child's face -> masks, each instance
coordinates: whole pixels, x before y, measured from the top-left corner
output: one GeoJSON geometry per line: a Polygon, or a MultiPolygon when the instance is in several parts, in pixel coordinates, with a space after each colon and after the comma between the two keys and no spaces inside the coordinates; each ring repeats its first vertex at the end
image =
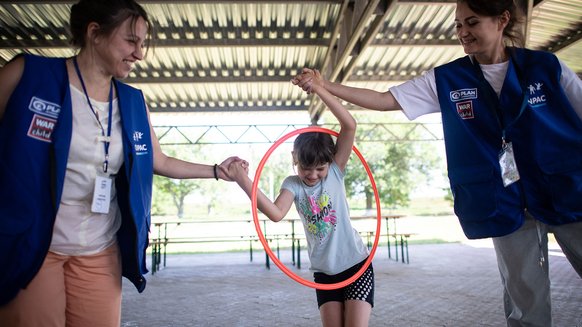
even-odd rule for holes
{"type": "Polygon", "coordinates": [[[327,176],[329,168],[329,163],[325,163],[311,167],[303,167],[300,165],[297,166],[297,173],[300,179],[308,186],[313,186],[317,184],[321,180],[327,176]]]}

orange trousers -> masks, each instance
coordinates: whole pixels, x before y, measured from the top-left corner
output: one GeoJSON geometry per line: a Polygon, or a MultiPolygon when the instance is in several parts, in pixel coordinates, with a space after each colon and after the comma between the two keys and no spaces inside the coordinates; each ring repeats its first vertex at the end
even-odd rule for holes
{"type": "Polygon", "coordinates": [[[121,260],[117,243],[98,254],[85,256],[66,256],[49,252],[46,257],[40,270],[28,286],[19,292],[17,296],[6,305],[0,308],[0,324],[4,327],[116,327],[120,327],[122,289],[121,272],[121,260]]]}

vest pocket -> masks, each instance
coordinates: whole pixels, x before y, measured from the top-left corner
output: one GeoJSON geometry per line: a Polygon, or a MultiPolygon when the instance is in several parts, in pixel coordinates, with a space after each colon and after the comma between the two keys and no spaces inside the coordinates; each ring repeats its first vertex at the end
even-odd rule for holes
{"type": "Polygon", "coordinates": [[[479,166],[477,167],[464,167],[453,171],[449,171],[449,177],[451,184],[451,189],[454,199],[454,211],[461,221],[483,221],[489,219],[496,214],[497,210],[496,188],[493,168],[486,166],[479,166]]]}
{"type": "Polygon", "coordinates": [[[582,216],[582,160],[576,157],[576,160],[564,161],[553,163],[541,163],[540,168],[543,173],[548,186],[548,190],[554,210],[567,216],[582,216]]]}

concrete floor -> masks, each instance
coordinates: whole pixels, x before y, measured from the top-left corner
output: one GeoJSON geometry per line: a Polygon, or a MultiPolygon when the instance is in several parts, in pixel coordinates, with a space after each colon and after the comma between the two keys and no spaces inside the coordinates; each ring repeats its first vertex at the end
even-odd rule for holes
{"type": "MultiPolygon", "coordinates": [[[[249,262],[249,254],[244,252],[211,254],[169,255],[166,267],[155,274],[147,276],[148,284],[145,292],[140,295],[126,279],[123,283],[122,327],[145,326],[242,326],[321,326],[314,290],[291,279],[272,263],[270,270],[265,267],[264,252],[256,251],[253,262],[249,262]]],[[[501,285],[494,252],[489,240],[458,243],[410,246],[410,263],[406,264],[388,259],[386,248],[378,248],[373,263],[376,277],[375,304],[369,326],[437,327],[504,326],[501,285]]],[[[555,327],[582,327],[582,280],[575,272],[559,249],[550,249],[550,272],[552,283],[553,316],[555,327]]],[[[311,280],[306,254],[302,256],[302,269],[296,269],[283,250],[281,260],[302,279],[311,280]]]]}

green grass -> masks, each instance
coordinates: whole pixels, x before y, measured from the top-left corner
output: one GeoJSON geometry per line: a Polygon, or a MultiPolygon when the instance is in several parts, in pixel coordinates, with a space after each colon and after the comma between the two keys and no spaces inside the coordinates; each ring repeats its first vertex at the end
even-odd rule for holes
{"type": "MultiPolygon", "coordinates": [[[[189,204],[185,210],[186,214],[183,220],[198,220],[202,221],[215,220],[252,220],[250,204],[247,205],[224,201],[219,208],[213,208],[209,214],[207,206],[189,204]]],[[[434,219],[436,217],[453,215],[453,211],[450,203],[442,198],[416,198],[410,201],[410,205],[405,208],[382,208],[382,214],[396,214],[413,217],[425,217],[434,219]]],[[[187,244],[181,244],[169,245],[167,249],[168,253],[205,253],[228,252],[248,252],[249,248],[248,241],[239,243],[187,244]]],[[[447,243],[457,241],[458,238],[447,239],[447,235],[439,234],[434,230],[430,229],[430,233],[426,233],[413,235],[408,239],[409,244],[430,244],[447,243]]],[[[368,215],[375,216],[377,209],[367,210],[364,208],[352,207],[350,210],[353,216],[359,216],[368,215]]],[[[263,251],[262,245],[258,241],[253,244],[253,249],[257,251],[263,251]]],[[[386,239],[382,236],[380,246],[386,246],[386,239]]],[[[288,244],[281,244],[280,249],[289,249],[288,244]]],[[[158,236],[156,231],[152,230],[152,237],[158,236]]],[[[164,217],[171,220],[177,220],[177,217],[164,217]]],[[[194,227],[193,233],[199,232],[198,227],[194,227]]],[[[415,228],[409,231],[416,232],[415,228]]],[[[186,228],[182,224],[180,228],[186,228]]],[[[221,231],[217,231],[217,236],[220,232],[221,231]]],[[[154,220],[159,217],[154,217],[154,220]]]]}
{"type": "MultiPolygon", "coordinates": [[[[408,206],[404,207],[391,208],[387,207],[382,207],[381,210],[383,214],[399,214],[409,216],[435,216],[452,215],[453,211],[452,204],[443,198],[427,197],[425,198],[415,198],[411,200],[408,206]]],[[[365,211],[365,208],[354,206],[352,206],[350,210],[356,213],[365,211]]]]}

